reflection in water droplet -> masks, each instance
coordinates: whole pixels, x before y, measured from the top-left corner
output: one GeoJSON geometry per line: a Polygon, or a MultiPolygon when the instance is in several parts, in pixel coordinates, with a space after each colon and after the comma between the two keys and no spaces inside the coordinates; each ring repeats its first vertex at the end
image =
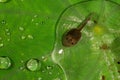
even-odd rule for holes
{"type": "Polygon", "coordinates": [[[0,47],[3,47],[5,45],[2,43],[0,43],[0,47]]]}
{"type": "Polygon", "coordinates": [[[24,28],[23,27],[19,27],[20,32],[21,31],[24,31],[24,28]]]}
{"type": "Polygon", "coordinates": [[[33,36],[29,34],[28,37],[29,39],[33,39],[33,36]]]}
{"type": "Polygon", "coordinates": [[[5,57],[0,57],[0,69],[7,69],[11,67],[11,61],[9,57],[3,56],[5,57]]]}
{"type": "Polygon", "coordinates": [[[31,71],[36,71],[40,70],[41,66],[41,62],[37,59],[32,59],[28,60],[28,61],[26,65],[27,69],[31,71]]]}

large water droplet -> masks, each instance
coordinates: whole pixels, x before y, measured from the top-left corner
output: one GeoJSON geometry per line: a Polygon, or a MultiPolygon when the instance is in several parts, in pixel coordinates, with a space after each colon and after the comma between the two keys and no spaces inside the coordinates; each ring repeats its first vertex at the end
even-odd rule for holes
{"type": "Polygon", "coordinates": [[[41,66],[41,62],[37,59],[30,59],[30,61],[29,59],[26,65],[26,66],[28,69],[28,70],[32,71],[36,71],[40,70],[41,66]]]}
{"type": "Polygon", "coordinates": [[[7,69],[11,67],[11,61],[9,57],[3,56],[4,57],[0,57],[0,69],[7,69]]]}

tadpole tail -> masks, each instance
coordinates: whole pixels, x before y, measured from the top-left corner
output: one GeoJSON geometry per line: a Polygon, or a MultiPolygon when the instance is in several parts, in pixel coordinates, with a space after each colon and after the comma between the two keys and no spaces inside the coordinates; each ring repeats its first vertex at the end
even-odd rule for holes
{"type": "Polygon", "coordinates": [[[91,18],[94,13],[90,13],[83,21],[79,26],[78,24],[78,29],[80,32],[83,28],[91,18]]]}

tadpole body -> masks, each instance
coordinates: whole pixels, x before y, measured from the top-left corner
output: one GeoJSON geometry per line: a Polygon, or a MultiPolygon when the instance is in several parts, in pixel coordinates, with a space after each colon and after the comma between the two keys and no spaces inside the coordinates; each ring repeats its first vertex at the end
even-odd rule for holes
{"type": "Polygon", "coordinates": [[[89,17],[84,18],[86,19],[84,20],[83,21],[80,25],[79,24],[77,28],[72,29],[68,31],[63,35],[62,42],[63,46],[69,47],[74,45],[77,44],[77,43],[80,39],[82,35],[81,31],[85,26],[87,23],[91,18],[92,13],[91,13],[87,16],[89,17]]]}

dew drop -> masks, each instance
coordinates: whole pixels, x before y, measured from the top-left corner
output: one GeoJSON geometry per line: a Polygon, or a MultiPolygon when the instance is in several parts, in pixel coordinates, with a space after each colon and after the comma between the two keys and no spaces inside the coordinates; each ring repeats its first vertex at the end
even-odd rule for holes
{"type": "Polygon", "coordinates": [[[41,62],[37,59],[33,59],[33,58],[29,60],[28,61],[26,65],[27,69],[31,71],[36,71],[40,70],[41,66],[41,62]]]}
{"type": "Polygon", "coordinates": [[[49,72],[50,75],[52,75],[52,72],[49,72]]]}
{"type": "Polygon", "coordinates": [[[1,57],[0,58],[0,69],[7,69],[11,67],[11,61],[9,57],[3,56],[1,57]]]}
{"type": "Polygon", "coordinates": [[[9,32],[9,29],[7,28],[4,30],[7,32],[9,32]]]}
{"type": "Polygon", "coordinates": [[[30,20],[33,22],[34,20],[35,19],[30,20]]]}
{"type": "MultiPolygon", "coordinates": [[[[6,22],[7,21],[3,20],[2,19],[1,24],[6,24],[6,22]]],[[[0,0],[1,3],[2,0],[0,0]]]]}
{"type": "Polygon", "coordinates": [[[48,66],[46,67],[47,69],[48,70],[52,69],[52,66],[48,66]]]}
{"type": "Polygon", "coordinates": [[[10,32],[7,32],[6,35],[9,36],[10,36],[10,32]]]}
{"type": "Polygon", "coordinates": [[[53,80],[62,80],[60,78],[56,78],[53,80]]]}
{"type": "Polygon", "coordinates": [[[41,76],[40,78],[39,76],[38,80],[42,80],[41,76]]]}
{"type": "Polygon", "coordinates": [[[38,17],[38,15],[34,15],[34,18],[38,17]]]}
{"type": "Polygon", "coordinates": [[[39,23],[35,23],[37,27],[39,24],[39,23]]]}
{"type": "Polygon", "coordinates": [[[0,47],[3,47],[5,45],[2,43],[0,43],[0,47]]]}
{"type": "Polygon", "coordinates": [[[23,35],[21,37],[22,41],[23,40],[27,37],[23,35]]]}
{"type": "Polygon", "coordinates": [[[19,27],[20,32],[21,31],[24,31],[24,28],[23,27],[19,27]]]}
{"type": "Polygon", "coordinates": [[[30,39],[33,39],[33,36],[32,35],[28,35],[29,40],[30,39]]]}
{"type": "Polygon", "coordinates": [[[10,38],[8,38],[7,41],[10,41],[10,38]]]}

